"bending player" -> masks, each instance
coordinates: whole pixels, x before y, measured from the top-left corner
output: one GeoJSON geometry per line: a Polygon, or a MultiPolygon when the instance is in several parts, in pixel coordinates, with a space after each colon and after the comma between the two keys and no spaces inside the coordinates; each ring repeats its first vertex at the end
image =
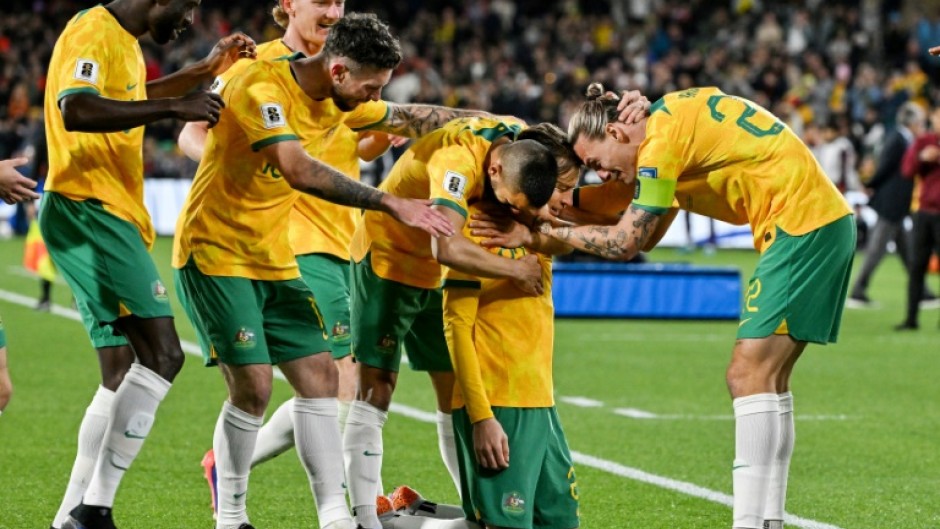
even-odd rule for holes
{"type": "Polygon", "coordinates": [[[610,259],[627,260],[651,243],[655,234],[670,222],[670,209],[681,208],[736,224],[750,223],[761,258],[749,284],[736,341],[726,376],[736,419],[736,446],[733,473],[734,502],[732,527],[782,529],[787,475],[794,442],[793,403],[789,382],[793,367],[808,343],[831,343],[837,340],[855,246],[855,228],[851,210],[803,143],[768,111],[745,99],[726,95],[714,87],[696,88],[669,94],[652,106],[651,116],[634,125],[617,121],[617,100],[600,96],[604,91],[594,84],[588,100],[571,119],[568,136],[580,158],[603,178],[636,186],[636,198],[615,226],[554,227],[543,223],[541,231],[580,250],[610,259]]]}

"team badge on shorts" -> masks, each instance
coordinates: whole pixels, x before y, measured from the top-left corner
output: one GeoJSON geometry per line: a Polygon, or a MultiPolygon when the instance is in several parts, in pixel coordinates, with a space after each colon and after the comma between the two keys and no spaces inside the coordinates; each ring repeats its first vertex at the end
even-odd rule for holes
{"type": "Polygon", "coordinates": [[[155,300],[162,302],[168,302],[168,292],[166,288],[160,280],[155,280],[151,286],[152,290],[152,294],[155,300]]]}
{"type": "Polygon", "coordinates": [[[254,347],[256,343],[256,337],[255,332],[245,327],[241,327],[235,336],[234,342],[234,346],[238,348],[247,348],[254,347]]]}
{"type": "Polygon", "coordinates": [[[390,334],[387,334],[378,341],[376,348],[381,352],[389,354],[394,353],[397,346],[398,342],[396,338],[390,334]]]}
{"type": "Polygon", "coordinates": [[[525,500],[520,493],[514,491],[503,494],[502,505],[502,509],[506,514],[518,516],[524,514],[526,509],[525,504],[525,500]]]}
{"type": "Polygon", "coordinates": [[[350,332],[349,325],[344,324],[341,322],[336,322],[332,329],[332,338],[345,338],[349,336],[350,332]]]}

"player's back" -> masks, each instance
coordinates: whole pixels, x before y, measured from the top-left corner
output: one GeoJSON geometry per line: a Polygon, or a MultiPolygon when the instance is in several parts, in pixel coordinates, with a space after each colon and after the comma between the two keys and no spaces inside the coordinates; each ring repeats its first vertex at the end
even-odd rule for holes
{"type": "Polygon", "coordinates": [[[727,95],[712,86],[667,94],[653,105],[647,127],[647,136],[638,153],[638,177],[677,179],[675,195],[678,207],[736,224],[750,223],[754,231],[755,247],[762,249],[772,242],[776,226],[793,235],[802,235],[850,213],[847,205],[804,143],[769,111],[746,99],[727,95]]]}
{"type": "MultiPolygon", "coordinates": [[[[389,175],[378,188],[400,197],[418,199],[432,199],[435,204],[452,208],[465,215],[468,206],[484,196],[486,181],[484,163],[494,141],[507,136],[513,138],[525,127],[523,122],[509,118],[458,118],[417,140],[394,165],[389,175]]],[[[385,213],[374,211],[366,211],[357,225],[350,251],[353,260],[359,262],[371,251],[373,268],[380,277],[420,288],[436,288],[440,281],[440,267],[431,253],[430,236],[421,230],[404,226],[385,213]]]]}

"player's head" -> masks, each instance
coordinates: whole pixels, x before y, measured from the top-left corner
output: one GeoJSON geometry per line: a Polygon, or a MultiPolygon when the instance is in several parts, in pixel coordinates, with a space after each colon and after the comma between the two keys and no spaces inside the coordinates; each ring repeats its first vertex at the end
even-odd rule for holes
{"type": "Polygon", "coordinates": [[[539,142],[529,139],[523,139],[504,144],[493,150],[487,171],[496,199],[501,203],[507,205],[515,211],[535,215],[538,209],[544,206],[549,200],[555,187],[558,173],[558,165],[551,151],[539,142]]]}
{"type": "MultiPolygon", "coordinates": [[[[635,172],[637,144],[630,142],[629,129],[634,126],[618,121],[619,112],[617,108],[620,99],[613,95],[606,94],[601,83],[593,83],[588,87],[587,94],[588,100],[581,105],[569,122],[568,138],[578,156],[584,164],[596,171],[601,179],[605,181],[615,177],[631,182],[635,172]]],[[[640,126],[646,126],[644,121],[640,126]]]]}
{"type": "Polygon", "coordinates": [[[199,6],[202,0],[157,0],[150,9],[147,16],[147,25],[149,33],[155,42],[159,44],[165,44],[175,39],[193,23],[194,12],[199,6]]]}
{"type": "Polygon", "coordinates": [[[392,71],[401,62],[402,54],[398,41],[392,36],[387,25],[371,14],[352,13],[339,20],[331,29],[322,52],[327,58],[330,75],[332,79],[331,97],[336,105],[343,111],[350,111],[360,104],[372,100],[379,100],[382,89],[390,79],[392,71]]]}
{"type": "Polygon", "coordinates": [[[547,148],[555,159],[558,167],[558,172],[556,184],[556,188],[563,191],[576,187],[580,175],[581,163],[562,129],[551,123],[544,122],[525,129],[517,136],[517,140],[531,139],[539,143],[547,148]]]}
{"type": "Polygon", "coordinates": [[[272,9],[272,14],[276,23],[283,29],[295,32],[305,42],[318,48],[322,48],[325,44],[330,28],[344,16],[345,0],[279,0],[278,4],[272,9]]]}

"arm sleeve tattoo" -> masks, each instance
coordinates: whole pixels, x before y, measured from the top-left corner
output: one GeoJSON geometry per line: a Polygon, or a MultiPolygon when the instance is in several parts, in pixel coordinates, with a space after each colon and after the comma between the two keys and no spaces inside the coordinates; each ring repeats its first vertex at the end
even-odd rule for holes
{"type": "Polygon", "coordinates": [[[631,220],[627,224],[623,221],[615,226],[595,226],[565,227],[557,228],[554,232],[554,237],[580,250],[611,260],[628,260],[636,255],[649,239],[655,230],[659,216],[632,205],[626,214],[631,220]]]}
{"type": "Polygon", "coordinates": [[[479,117],[492,116],[488,112],[476,110],[467,110],[423,104],[410,104],[404,105],[390,104],[391,108],[387,120],[374,128],[388,133],[414,138],[422,136],[441,127],[452,119],[467,117],[479,117]]]}

